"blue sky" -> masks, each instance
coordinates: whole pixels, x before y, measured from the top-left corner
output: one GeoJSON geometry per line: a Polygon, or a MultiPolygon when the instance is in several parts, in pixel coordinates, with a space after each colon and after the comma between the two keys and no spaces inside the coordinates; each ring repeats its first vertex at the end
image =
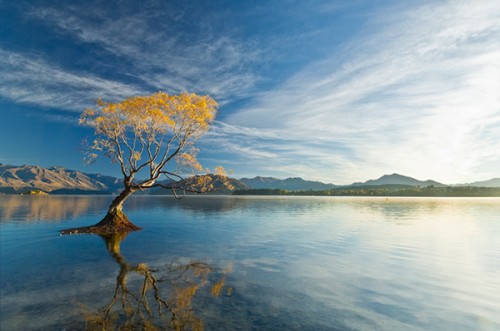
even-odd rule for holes
{"type": "Polygon", "coordinates": [[[147,1],[147,5],[139,1],[0,1],[0,163],[57,166],[118,176],[118,169],[104,158],[89,168],[82,165],[81,139],[92,136],[89,130],[78,126],[78,118],[83,109],[93,106],[97,98],[114,101],[133,95],[150,94],[160,90],[170,93],[185,91],[212,95],[220,104],[217,120],[209,133],[198,142],[201,162],[208,167],[221,165],[234,171],[233,177],[273,176],[283,178],[296,176],[340,184],[346,184],[396,172],[424,180],[430,178],[446,183],[470,182],[500,176],[500,3],[496,0],[461,1],[147,1]]]}

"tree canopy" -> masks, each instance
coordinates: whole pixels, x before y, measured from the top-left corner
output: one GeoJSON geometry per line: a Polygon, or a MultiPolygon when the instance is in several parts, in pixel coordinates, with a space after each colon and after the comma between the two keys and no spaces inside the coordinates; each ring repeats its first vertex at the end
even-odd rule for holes
{"type": "Polygon", "coordinates": [[[184,93],[177,95],[170,95],[163,92],[159,92],[148,96],[139,96],[131,97],[117,103],[111,103],[98,100],[96,109],[86,109],[79,120],[81,124],[93,128],[96,137],[88,147],[86,154],[86,161],[90,163],[94,161],[99,152],[107,156],[114,162],[119,164],[125,180],[134,189],[145,189],[159,185],[155,182],[163,175],[174,182],[184,179],[181,175],[203,170],[197,159],[197,149],[193,147],[193,142],[208,130],[215,117],[218,105],[214,99],[208,96],[201,96],[194,94],[184,93]],[[134,183],[133,180],[137,172],[147,170],[148,178],[134,183]],[[167,164],[174,159],[176,166],[166,168],[167,164]]]}

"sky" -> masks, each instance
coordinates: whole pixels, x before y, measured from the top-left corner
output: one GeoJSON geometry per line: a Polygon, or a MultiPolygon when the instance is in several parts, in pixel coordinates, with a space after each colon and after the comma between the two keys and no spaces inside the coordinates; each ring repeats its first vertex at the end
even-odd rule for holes
{"type": "Polygon", "coordinates": [[[92,138],[92,131],[78,125],[78,119],[84,108],[93,107],[98,98],[113,102],[135,95],[147,95],[160,91],[175,94],[185,91],[212,96],[219,104],[218,116],[209,132],[197,142],[200,162],[206,167],[223,166],[236,178],[257,176],[296,177],[338,184],[347,184],[397,173],[423,180],[432,179],[445,183],[464,183],[500,177],[500,4],[499,0],[443,1],[316,1],[312,0],[184,1],[0,1],[0,163],[18,165],[60,166],[81,171],[119,176],[119,168],[103,157],[92,166],[84,166],[81,141],[92,138]]]}

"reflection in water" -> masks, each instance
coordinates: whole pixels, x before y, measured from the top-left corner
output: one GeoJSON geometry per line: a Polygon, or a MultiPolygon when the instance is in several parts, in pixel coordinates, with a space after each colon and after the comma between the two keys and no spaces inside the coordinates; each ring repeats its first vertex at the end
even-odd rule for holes
{"type": "Polygon", "coordinates": [[[8,212],[15,218],[2,221],[0,235],[0,330],[64,330],[98,329],[195,328],[204,324],[206,329],[233,330],[500,330],[500,259],[500,199],[411,198],[267,197],[188,197],[180,201],[165,197],[134,197],[125,206],[130,217],[145,229],[126,238],[105,238],[107,253],[103,248],[102,239],[95,236],[57,236],[54,225],[47,222],[32,222],[31,217],[58,213],[41,214],[36,208],[51,210],[60,206],[62,215],[71,215],[72,209],[87,205],[88,211],[67,223],[88,224],[90,219],[102,217],[112,197],[55,197],[54,197],[0,197],[0,218],[8,212]],[[236,261],[231,276],[205,263],[185,263],[191,261],[236,261]],[[35,208],[22,201],[14,211],[15,200],[45,201],[35,208]],[[230,297],[225,297],[229,283],[239,290],[230,297]]]}
{"type": "Polygon", "coordinates": [[[370,215],[370,219],[377,215],[382,220],[400,225],[410,225],[423,220],[433,218],[440,219],[440,217],[457,211],[457,208],[466,209],[471,216],[484,210],[488,210],[498,205],[499,200],[496,198],[458,198],[436,197],[394,197],[386,198],[364,198],[354,199],[349,203],[363,214],[370,215]],[[422,219],[422,215],[428,216],[422,219]]]}
{"type": "MultiPolygon", "coordinates": [[[[86,312],[84,316],[87,330],[137,330],[153,330],[169,328],[175,330],[203,330],[204,326],[203,320],[197,315],[193,307],[193,298],[204,288],[210,288],[210,294],[214,297],[220,296],[223,291],[225,283],[225,278],[224,272],[217,282],[211,282],[209,276],[216,270],[205,262],[192,262],[185,264],[173,263],[164,268],[152,268],[144,263],[134,264],[128,263],[120,251],[120,244],[127,234],[123,233],[103,236],[107,249],[120,268],[116,281],[116,286],[110,303],[94,312],[86,312]],[[129,286],[127,276],[139,278],[129,286]],[[169,296],[164,297],[165,290],[168,290],[169,296]]],[[[226,288],[227,295],[231,295],[232,289],[226,288]]],[[[226,268],[225,273],[230,272],[230,268],[226,268]]]]}
{"type": "Polygon", "coordinates": [[[131,211],[147,207],[151,209],[162,209],[169,208],[182,210],[182,212],[197,215],[215,215],[228,214],[235,211],[242,212],[249,212],[253,214],[270,213],[281,216],[286,214],[294,216],[316,214],[320,211],[354,210],[358,213],[372,216],[376,214],[387,221],[402,222],[413,219],[422,214],[434,214],[447,213],[451,210],[455,210],[459,206],[470,206],[480,210],[498,205],[499,198],[456,198],[434,197],[320,197],[282,196],[189,196],[181,200],[170,197],[158,197],[138,196],[132,199],[127,207],[131,211]]]}
{"type": "Polygon", "coordinates": [[[440,213],[447,208],[446,202],[446,198],[417,198],[395,197],[385,198],[360,199],[355,207],[365,214],[373,216],[377,215],[385,221],[401,225],[406,224],[412,224],[413,221],[421,215],[426,214],[431,215],[440,213]]]}
{"type": "Polygon", "coordinates": [[[74,218],[91,213],[92,211],[101,212],[109,205],[110,197],[67,196],[30,196],[8,195],[0,196],[0,222],[16,220],[21,220],[31,222],[43,220],[44,221],[58,221],[70,218],[74,218]]]}
{"type": "MultiPolygon", "coordinates": [[[[261,213],[277,212],[281,214],[302,215],[313,214],[326,208],[334,208],[355,209],[363,213],[370,214],[377,213],[389,220],[402,220],[411,219],[423,213],[435,214],[443,211],[447,212],[449,208],[454,208],[458,204],[475,206],[475,209],[489,208],[493,205],[498,204],[498,199],[450,198],[358,197],[289,197],[269,196],[263,197],[253,196],[249,197],[237,196],[189,196],[181,200],[176,199],[170,196],[135,196],[126,201],[125,209],[129,212],[147,209],[147,210],[171,208],[198,215],[206,215],[231,213],[236,210],[244,212],[261,213]]],[[[113,196],[34,196],[0,195],[0,222],[20,220],[27,221],[57,221],[91,214],[100,217],[105,214],[113,196]]]]}

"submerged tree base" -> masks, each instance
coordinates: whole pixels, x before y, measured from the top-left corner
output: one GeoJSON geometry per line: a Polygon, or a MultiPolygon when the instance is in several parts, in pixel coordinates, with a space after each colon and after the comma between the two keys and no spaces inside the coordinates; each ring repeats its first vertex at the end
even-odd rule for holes
{"type": "Polygon", "coordinates": [[[94,234],[107,235],[111,234],[126,233],[141,230],[141,228],[133,224],[122,211],[113,213],[109,213],[98,223],[94,225],[76,228],[66,229],[59,232],[64,235],[69,234],[94,234]]]}

